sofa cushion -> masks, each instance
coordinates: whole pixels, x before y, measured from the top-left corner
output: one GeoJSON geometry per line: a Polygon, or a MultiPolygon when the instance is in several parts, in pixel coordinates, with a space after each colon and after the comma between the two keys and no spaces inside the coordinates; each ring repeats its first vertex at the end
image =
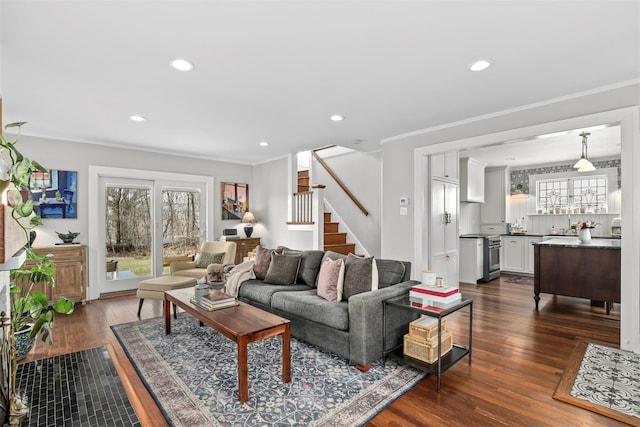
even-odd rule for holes
{"type": "Polygon", "coordinates": [[[338,288],[342,288],[344,277],[344,263],[342,259],[332,260],[327,258],[322,263],[318,277],[318,281],[317,294],[328,301],[333,302],[340,302],[342,295],[338,295],[338,288]]]}
{"type": "Polygon", "coordinates": [[[196,255],[195,264],[196,262],[196,268],[207,268],[211,264],[221,264],[224,258],[225,254],[224,252],[220,253],[201,252],[196,255]]]}
{"type": "MultiPolygon", "coordinates": [[[[343,263],[346,259],[346,255],[341,254],[331,251],[325,251],[322,258],[320,264],[321,265],[324,260],[328,259],[332,260],[341,259],[343,260],[343,263]]],[[[318,283],[318,278],[316,275],[315,286],[316,288],[318,283]]]]}
{"type": "Polygon", "coordinates": [[[299,254],[295,255],[278,254],[272,251],[270,265],[263,283],[281,285],[292,285],[296,283],[302,255],[299,254]]]}
{"type": "Polygon", "coordinates": [[[269,269],[271,261],[271,253],[275,252],[282,255],[284,248],[272,249],[266,248],[260,245],[256,247],[256,256],[254,266],[254,273],[257,279],[264,280],[269,269]]]}
{"type": "Polygon", "coordinates": [[[405,276],[406,270],[405,263],[397,260],[378,259],[376,260],[379,282],[378,287],[383,288],[402,282],[405,276]]]}
{"type": "Polygon", "coordinates": [[[320,250],[308,250],[302,251],[285,248],[283,254],[302,254],[299,272],[298,271],[297,283],[312,286],[316,286],[316,281],[324,255],[324,251],[320,250]]]}
{"type": "Polygon", "coordinates": [[[378,289],[378,273],[376,263],[374,257],[359,257],[350,253],[345,260],[345,270],[342,296],[344,300],[354,295],[365,292],[378,289]]]}
{"type": "Polygon", "coordinates": [[[265,284],[262,280],[256,279],[251,279],[242,283],[239,290],[238,295],[239,298],[251,302],[255,302],[267,307],[271,306],[271,300],[273,295],[282,291],[307,291],[313,289],[305,285],[273,285],[265,284]]]}
{"type": "Polygon", "coordinates": [[[344,301],[340,302],[330,302],[321,297],[316,294],[317,290],[313,289],[305,292],[278,292],[273,295],[271,302],[272,308],[292,315],[301,318],[330,327],[334,329],[346,331],[349,326],[349,322],[348,303],[344,301]]]}

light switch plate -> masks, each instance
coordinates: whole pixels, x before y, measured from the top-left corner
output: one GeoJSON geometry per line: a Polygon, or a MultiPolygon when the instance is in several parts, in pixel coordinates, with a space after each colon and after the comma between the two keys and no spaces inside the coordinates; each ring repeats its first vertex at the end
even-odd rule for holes
{"type": "Polygon", "coordinates": [[[400,207],[400,215],[404,216],[408,215],[408,208],[406,207],[400,207]]]}

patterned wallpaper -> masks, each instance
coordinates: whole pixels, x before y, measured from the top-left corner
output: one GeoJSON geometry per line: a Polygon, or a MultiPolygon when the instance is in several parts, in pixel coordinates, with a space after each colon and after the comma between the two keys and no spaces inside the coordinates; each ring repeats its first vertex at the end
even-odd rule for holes
{"type": "MultiPolygon", "coordinates": [[[[576,170],[573,167],[573,162],[565,165],[560,165],[519,170],[512,170],[510,173],[510,193],[513,195],[518,184],[522,184],[522,192],[529,195],[529,176],[534,175],[551,174],[555,173],[572,172],[576,170]]],[[[593,162],[594,166],[599,169],[604,168],[617,168],[617,188],[621,189],[621,178],[620,159],[613,159],[615,160],[597,161],[593,162]]]]}

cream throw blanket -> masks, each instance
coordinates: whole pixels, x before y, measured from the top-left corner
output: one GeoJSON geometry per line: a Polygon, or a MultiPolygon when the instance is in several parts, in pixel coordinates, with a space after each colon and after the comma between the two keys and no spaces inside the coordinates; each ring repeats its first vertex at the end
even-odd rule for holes
{"type": "Polygon", "coordinates": [[[246,261],[236,266],[228,273],[227,280],[225,285],[226,293],[234,297],[237,297],[240,284],[247,280],[251,279],[255,279],[255,275],[253,269],[254,263],[253,259],[249,261],[246,261]]]}

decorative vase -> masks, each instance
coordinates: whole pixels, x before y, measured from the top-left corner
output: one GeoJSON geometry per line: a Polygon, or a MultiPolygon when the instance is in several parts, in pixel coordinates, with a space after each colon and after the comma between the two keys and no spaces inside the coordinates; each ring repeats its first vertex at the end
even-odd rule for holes
{"type": "Polygon", "coordinates": [[[33,328],[31,324],[28,328],[18,332],[14,332],[15,346],[15,356],[16,360],[20,360],[26,357],[33,347],[35,343],[35,338],[31,339],[29,336],[33,328]]]}
{"type": "Polygon", "coordinates": [[[589,243],[591,240],[591,232],[589,228],[582,228],[579,230],[578,237],[580,242],[584,244],[589,243]]]}

